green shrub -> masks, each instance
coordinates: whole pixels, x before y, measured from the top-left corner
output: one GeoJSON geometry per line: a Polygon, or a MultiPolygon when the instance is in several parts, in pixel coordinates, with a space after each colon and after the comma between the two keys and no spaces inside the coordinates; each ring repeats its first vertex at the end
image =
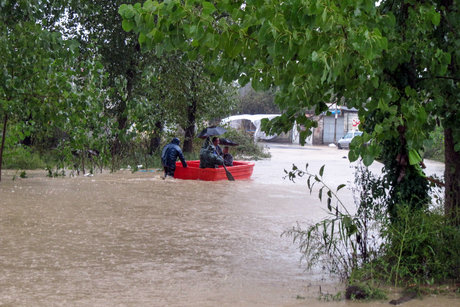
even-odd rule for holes
{"type": "MultiPolygon", "coordinates": [[[[352,286],[361,281],[365,281],[368,286],[381,282],[401,286],[428,284],[436,284],[446,282],[459,282],[460,275],[460,229],[452,224],[443,214],[444,203],[439,200],[431,206],[419,206],[419,210],[407,205],[395,205],[395,218],[391,220],[387,211],[388,197],[381,179],[372,175],[367,168],[358,167],[354,177],[356,186],[352,189],[355,196],[356,212],[352,215],[338,198],[337,193],[344,185],[331,189],[323,181],[324,166],[320,169],[319,174],[308,173],[308,163],[304,172],[295,166],[287,175],[291,180],[305,176],[307,180],[307,186],[311,193],[316,185],[320,200],[324,197],[327,202],[328,216],[315,224],[303,228],[299,225],[283,233],[292,237],[294,242],[299,244],[299,248],[307,264],[307,268],[312,268],[317,265],[348,280],[352,286]]],[[[362,298],[383,298],[382,292],[374,291],[374,286],[370,287],[359,285],[359,291],[362,298]]]]}
{"type": "Polygon", "coordinates": [[[17,145],[13,147],[6,149],[4,154],[3,161],[3,169],[36,169],[45,168],[46,163],[40,155],[29,148],[21,145],[17,145]]]}
{"type": "Polygon", "coordinates": [[[426,141],[424,145],[424,151],[423,156],[424,158],[444,162],[445,158],[444,153],[445,148],[444,143],[444,138],[443,129],[440,127],[436,127],[435,131],[433,131],[430,135],[430,140],[426,141]]]}
{"type": "Polygon", "coordinates": [[[227,128],[227,131],[222,137],[232,140],[234,142],[239,144],[238,146],[234,146],[230,148],[230,152],[235,158],[242,159],[242,158],[246,159],[257,160],[270,157],[269,153],[264,151],[264,148],[257,144],[254,140],[253,136],[247,133],[242,130],[238,130],[233,128],[227,128]]]}
{"type": "Polygon", "coordinates": [[[451,225],[447,219],[442,215],[436,212],[425,210],[410,210],[408,206],[401,205],[397,207],[399,219],[384,229],[383,234],[388,240],[388,245],[386,243],[383,261],[389,264],[394,264],[385,268],[385,272],[389,281],[397,285],[404,285],[426,283],[437,283],[453,279],[458,279],[460,275],[460,244],[460,230],[456,227],[451,225]]]}

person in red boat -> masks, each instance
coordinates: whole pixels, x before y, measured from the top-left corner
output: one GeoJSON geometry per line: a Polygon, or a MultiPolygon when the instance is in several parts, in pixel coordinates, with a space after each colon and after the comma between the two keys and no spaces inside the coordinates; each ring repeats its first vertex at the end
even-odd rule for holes
{"type": "Polygon", "coordinates": [[[229,146],[225,146],[223,150],[223,152],[222,156],[224,160],[224,165],[227,166],[233,166],[233,157],[229,152],[229,146]]]}
{"type": "Polygon", "coordinates": [[[202,147],[200,151],[200,163],[199,167],[202,168],[216,168],[220,165],[223,165],[224,162],[222,157],[218,154],[217,153],[216,148],[209,138],[207,138],[202,147]]]}
{"type": "Polygon", "coordinates": [[[213,145],[215,149],[214,152],[216,154],[219,156],[222,156],[223,154],[223,152],[220,146],[219,147],[220,141],[221,140],[217,137],[213,137],[212,140],[213,145]]]}

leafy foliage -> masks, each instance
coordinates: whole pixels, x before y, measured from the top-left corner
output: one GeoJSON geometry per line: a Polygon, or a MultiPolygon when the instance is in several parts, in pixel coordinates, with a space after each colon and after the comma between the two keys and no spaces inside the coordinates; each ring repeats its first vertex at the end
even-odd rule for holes
{"type": "Polygon", "coordinates": [[[42,28],[40,21],[39,7],[26,1],[22,1],[16,4],[4,0],[1,4],[1,21],[0,51],[3,55],[0,62],[3,72],[0,76],[0,115],[2,119],[2,130],[3,136],[0,151],[0,162],[5,149],[4,144],[9,147],[28,137],[40,138],[53,133],[56,129],[61,128],[68,119],[63,114],[69,104],[80,104],[82,93],[88,93],[78,86],[79,66],[73,62],[78,53],[78,45],[75,41],[63,39],[60,33],[48,31],[42,28]],[[12,125],[11,133],[7,133],[8,124],[12,125]],[[7,137],[9,142],[4,142],[7,137]]]}
{"type": "Polygon", "coordinates": [[[437,127],[434,131],[432,131],[430,135],[430,139],[425,142],[424,145],[423,157],[429,159],[435,160],[443,162],[445,161],[444,138],[443,132],[441,128],[437,127]]]}
{"type": "MultiPolygon", "coordinates": [[[[191,60],[201,55],[214,76],[228,81],[236,80],[243,85],[250,81],[255,90],[277,89],[276,102],[283,114],[264,127],[268,134],[288,131],[294,122],[310,127],[304,113],[311,108],[318,114],[328,109],[326,103],[341,98],[348,107],[358,108],[363,127],[372,116],[373,129],[365,129],[365,133],[352,143],[349,158],[353,162],[361,156],[365,165],[371,164],[380,153],[386,141],[400,140],[401,148],[394,155],[406,156],[412,150],[421,150],[424,142],[438,120],[449,136],[445,142],[452,159],[446,159],[447,167],[455,170],[447,179],[446,199],[449,208],[460,206],[460,167],[452,161],[460,160],[460,120],[456,113],[458,101],[460,29],[457,1],[379,1],[312,1],[291,0],[287,1],[186,1],[174,0],[163,2],[148,0],[144,4],[122,5],[119,10],[128,29],[137,34],[139,43],[148,50],[154,49],[159,54],[181,49],[191,60]]],[[[398,176],[405,173],[405,165],[400,163],[398,176]]],[[[307,137],[308,131],[300,136],[307,137]]]]}
{"type": "Polygon", "coordinates": [[[213,82],[203,69],[200,61],[188,61],[176,52],[166,57],[157,57],[153,52],[145,53],[141,51],[135,35],[123,32],[121,18],[117,11],[121,2],[113,1],[84,2],[69,0],[36,2],[28,0],[16,1],[2,1],[0,14],[2,31],[0,51],[4,56],[0,61],[3,69],[0,78],[0,132],[6,134],[1,140],[4,145],[0,151],[0,161],[4,151],[7,155],[7,166],[13,166],[10,157],[18,143],[32,147],[42,154],[53,153],[59,168],[68,167],[83,170],[87,167],[93,172],[93,162],[99,168],[110,163],[114,169],[133,160],[152,161],[144,154],[153,155],[160,145],[165,126],[173,127],[176,133],[215,118],[229,114],[235,104],[234,89],[221,82],[213,82]],[[98,154],[88,156],[89,150],[98,154]]]}
{"type": "Polygon", "coordinates": [[[227,132],[222,136],[229,139],[236,143],[240,144],[234,147],[230,147],[230,152],[235,158],[242,159],[258,160],[264,158],[270,157],[270,154],[265,151],[265,149],[255,142],[253,136],[243,131],[227,127],[227,132]]]}
{"type": "Polygon", "coordinates": [[[247,85],[243,90],[244,92],[240,95],[239,100],[239,106],[237,111],[241,114],[271,114],[280,113],[280,111],[276,104],[274,104],[274,99],[275,95],[274,90],[272,90],[261,92],[257,92],[247,85]]]}
{"type": "Polygon", "coordinates": [[[453,279],[458,279],[459,273],[460,250],[457,244],[453,243],[459,240],[460,232],[454,227],[448,224],[446,220],[442,215],[422,210],[413,210],[407,206],[400,206],[397,208],[400,218],[397,223],[390,224],[384,231],[383,235],[391,239],[391,244],[386,245],[385,258],[385,262],[394,264],[386,268],[387,279],[397,285],[402,284],[406,285],[414,282],[418,284],[440,282],[453,279]]]}

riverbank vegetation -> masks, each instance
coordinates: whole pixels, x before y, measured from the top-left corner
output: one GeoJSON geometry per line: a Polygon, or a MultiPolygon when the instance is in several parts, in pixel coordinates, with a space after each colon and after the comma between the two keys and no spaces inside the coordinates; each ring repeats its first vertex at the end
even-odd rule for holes
{"type": "Polygon", "coordinates": [[[460,290],[458,286],[460,273],[460,231],[444,214],[444,202],[439,187],[431,185],[431,201],[416,207],[406,203],[397,204],[395,210],[396,219],[392,218],[388,206],[391,202],[391,196],[385,187],[383,178],[378,177],[361,164],[356,168],[354,185],[351,189],[354,195],[355,207],[342,203],[337,193],[346,186],[342,185],[332,189],[323,181],[324,165],[317,174],[309,173],[307,164],[305,171],[294,166],[286,175],[291,180],[306,179],[310,193],[318,191],[319,199],[327,204],[328,217],[312,225],[297,225],[283,234],[290,237],[299,247],[308,269],[321,268],[327,272],[337,275],[348,284],[346,297],[353,299],[385,299],[384,290],[387,286],[402,287],[407,296],[436,293],[458,295],[460,290]]]}
{"type": "MultiPolygon", "coordinates": [[[[3,169],[31,170],[36,169],[43,169],[45,174],[51,177],[63,176],[72,174],[75,175],[89,173],[94,174],[108,169],[112,171],[122,168],[128,168],[136,171],[139,169],[162,168],[160,157],[161,153],[160,149],[165,145],[173,138],[175,134],[171,132],[166,134],[160,143],[157,150],[150,154],[147,139],[135,138],[125,144],[128,149],[115,157],[108,153],[103,153],[90,150],[83,154],[73,151],[69,148],[53,148],[46,150],[37,146],[26,146],[22,144],[17,144],[14,146],[5,148],[5,153],[3,163],[3,169]]],[[[256,160],[266,158],[270,156],[267,150],[256,143],[253,137],[244,131],[228,128],[226,133],[222,137],[228,138],[240,145],[231,147],[230,151],[235,159],[246,160],[256,160]]],[[[199,159],[199,152],[203,143],[203,139],[194,138],[193,151],[184,153],[186,160],[195,160],[199,159]]]]}

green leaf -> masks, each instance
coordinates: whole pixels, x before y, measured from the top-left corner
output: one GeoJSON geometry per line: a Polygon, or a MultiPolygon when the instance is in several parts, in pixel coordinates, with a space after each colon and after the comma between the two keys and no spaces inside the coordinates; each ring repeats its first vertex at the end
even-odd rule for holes
{"type": "Polygon", "coordinates": [[[159,31],[155,28],[148,34],[148,35],[153,38],[154,41],[157,42],[157,43],[162,41],[164,37],[163,33],[159,31]]]}
{"type": "Polygon", "coordinates": [[[154,18],[152,14],[148,14],[146,15],[145,16],[145,25],[147,28],[151,28],[155,27],[155,23],[154,18]]]}
{"type": "Polygon", "coordinates": [[[350,162],[352,162],[356,161],[359,157],[359,153],[355,150],[350,150],[348,154],[348,158],[350,162]]]}
{"type": "Polygon", "coordinates": [[[432,15],[431,20],[433,24],[433,25],[438,26],[440,23],[441,16],[440,13],[436,12],[435,11],[432,15]]]}
{"type": "Polygon", "coordinates": [[[202,3],[202,13],[206,15],[210,15],[216,10],[213,4],[209,2],[206,1],[202,3]]]}
{"type": "Polygon", "coordinates": [[[340,184],[337,188],[336,192],[337,191],[338,193],[338,191],[346,186],[345,184],[340,184]]]}
{"type": "Polygon", "coordinates": [[[143,44],[146,40],[146,36],[142,33],[141,32],[138,38],[139,43],[142,45],[143,45],[143,44]]]}
{"type": "Polygon", "coordinates": [[[323,175],[325,165],[321,166],[321,167],[319,171],[319,174],[321,178],[323,175]]]}
{"type": "Polygon", "coordinates": [[[155,8],[158,3],[154,3],[152,0],[149,0],[145,1],[143,5],[143,9],[148,12],[153,12],[155,8]]]}
{"type": "Polygon", "coordinates": [[[373,162],[375,158],[373,155],[369,154],[364,154],[363,159],[363,164],[366,166],[370,166],[373,162]]]}
{"type": "Polygon", "coordinates": [[[124,19],[122,22],[122,27],[124,31],[129,32],[134,28],[135,24],[133,21],[124,19]]]}
{"type": "Polygon", "coordinates": [[[119,9],[119,13],[123,18],[130,19],[134,17],[136,13],[132,5],[130,5],[122,4],[119,9]]]}
{"type": "Polygon", "coordinates": [[[237,57],[243,48],[243,44],[242,46],[241,42],[235,42],[234,44],[227,49],[226,50],[226,51],[231,59],[232,57],[232,59],[237,57]]]}
{"type": "Polygon", "coordinates": [[[315,51],[313,51],[311,55],[312,61],[315,62],[319,59],[319,56],[317,52],[315,51]]]}

